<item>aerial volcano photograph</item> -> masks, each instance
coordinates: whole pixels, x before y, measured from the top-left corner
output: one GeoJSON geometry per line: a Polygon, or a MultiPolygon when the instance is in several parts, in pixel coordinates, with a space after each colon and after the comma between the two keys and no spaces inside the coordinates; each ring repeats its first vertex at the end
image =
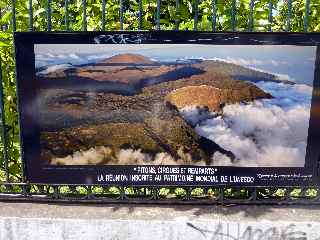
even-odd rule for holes
{"type": "Polygon", "coordinates": [[[41,158],[44,165],[187,165],[210,166],[261,167],[303,167],[305,162],[314,74],[316,47],[306,46],[272,45],[216,45],[194,44],[35,44],[35,58],[36,80],[39,87],[35,101],[38,111],[38,124],[40,131],[41,158]]]}

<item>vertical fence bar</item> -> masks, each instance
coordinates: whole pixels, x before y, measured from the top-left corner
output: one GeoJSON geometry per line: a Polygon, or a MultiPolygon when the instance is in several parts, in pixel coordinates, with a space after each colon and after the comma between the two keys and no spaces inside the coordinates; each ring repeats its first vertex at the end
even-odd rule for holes
{"type": "MultiPolygon", "coordinates": [[[[8,25],[5,23],[6,24],[1,24],[0,30],[1,29],[2,31],[6,31],[8,29],[8,25]]],[[[0,20],[2,16],[2,9],[0,9],[0,20]]]]}
{"type": "Polygon", "coordinates": [[[103,0],[102,3],[102,31],[105,31],[105,24],[106,18],[105,20],[106,14],[106,0],[103,0]]]}
{"type": "Polygon", "coordinates": [[[138,5],[139,5],[138,8],[139,8],[138,15],[138,30],[141,30],[142,28],[142,0],[139,0],[138,5]]]}
{"type": "Polygon", "coordinates": [[[179,0],[176,0],[176,13],[175,26],[175,30],[179,30],[180,18],[180,4],[179,0]]]}
{"type": "Polygon", "coordinates": [[[86,16],[87,18],[86,9],[86,0],[82,0],[83,15],[83,31],[87,31],[87,21],[86,16]]]}
{"type": "Polygon", "coordinates": [[[120,18],[120,30],[123,30],[123,0],[120,0],[120,14],[119,12],[120,18]]]}
{"type": "Polygon", "coordinates": [[[232,0],[231,15],[231,19],[232,31],[234,32],[236,29],[236,0],[232,0]]]}
{"type": "Polygon", "coordinates": [[[29,0],[29,31],[33,31],[33,13],[32,4],[32,0],[29,0]]]}
{"type": "Polygon", "coordinates": [[[194,15],[194,31],[197,31],[198,27],[198,8],[199,0],[195,0],[194,9],[195,14],[194,15]]]}
{"type": "MultiPolygon", "coordinates": [[[[4,25],[1,24],[0,26],[0,30],[3,31],[4,31],[4,25]]],[[[2,9],[0,7],[0,20],[2,17],[2,9]]]]}
{"type": "Polygon", "coordinates": [[[47,0],[47,31],[51,31],[51,0],[47,0]]]}
{"type": "Polygon", "coordinates": [[[156,20],[156,24],[157,30],[161,30],[160,25],[160,14],[161,0],[157,0],[157,5],[156,20]]]}
{"type": "Polygon", "coordinates": [[[16,30],[16,13],[15,0],[12,0],[12,27],[14,33],[16,30]]]}
{"type": "Polygon", "coordinates": [[[310,0],[306,0],[305,12],[304,21],[304,31],[307,32],[308,32],[309,19],[310,9],[310,0]]]}
{"type": "Polygon", "coordinates": [[[269,24],[268,31],[270,32],[272,31],[273,15],[273,5],[272,0],[269,0],[269,5],[268,3],[269,7],[269,14],[268,18],[269,24]]]}
{"type": "Polygon", "coordinates": [[[250,2],[250,6],[249,21],[249,30],[250,32],[253,31],[253,27],[254,21],[253,23],[254,19],[253,15],[254,13],[254,1],[256,0],[251,0],[250,2]]]}
{"type": "Polygon", "coordinates": [[[253,187],[253,191],[251,193],[251,200],[253,201],[257,201],[257,188],[255,187],[253,187]]]}
{"type": "Polygon", "coordinates": [[[4,100],[3,88],[2,73],[2,62],[0,57],[0,103],[1,121],[1,125],[2,131],[1,135],[3,147],[3,154],[4,166],[5,172],[6,182],[9,182],[9,174],[8,155],[8,145],[7,138],[6,123],[5,119],[4,100]]]}
{"type": "MultiPolygon", "coordinates": [[[[2,31],[6,31],[6,24],[1,24],[0,27],[1,32],[2,31]]],[[[2,17],[2,10],[0,7],[0,20],[2,17]]]]}
{"type": "Polygon", "coordinates": [[[217,7],[216,9],[217,0],[212,0],[212,31],[216,31],[216,19],[217,7]]]}
{"type": "Polygon", "coordinates": [[[65,19],[64,19],[65,21],[66,31],[70,31],[69,21],[69,17],[68,4],[68,0],[65,0],[65,19]]]}
{"type": "Polygon", "coordinates": [[[291,29],[291,25],[292,9],[292,0],[287,0],[288,8],[287,14],[287,18],[286,31],[290,31],[291,29]]]}
{"type": "MultiPolygon", "coordinates": [[[[6,31],[6,24],[1,24],[0,27],[1,32],[2,31],[6,31]]],[[[0,20],[2,17],[2,10],[0,7],[0,20]]]]}

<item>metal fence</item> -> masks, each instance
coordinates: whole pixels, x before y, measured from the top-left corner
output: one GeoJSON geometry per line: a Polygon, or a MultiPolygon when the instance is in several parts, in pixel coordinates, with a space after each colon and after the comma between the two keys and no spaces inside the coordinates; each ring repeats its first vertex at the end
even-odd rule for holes
{"type": "MultiPolygon", "coordinates": [[[[8,104],[7,96],[4,95],[4,89],[9,86],[3,84],[2,77],[5,70],[4,59],[0,69],[0,85],[1,133],[1,147],[3,158],[1,167],[3,175],[0,179],[0,200],[5,201],[11,200],[16,201],[33,201],[46,202],[50,201],[63,202],[99,202],[106,203],[110,202],[139,203],[153,203],[170,204],[174,203],[185,204],[193,203],[200,204],[229,204],[233,203],[252,204],[264,203],[277,204],[320,204],[320,194],[316,186],[298,187],[279,187],[275,186],[272,188],[263,186],[257,187],[235,187],[231,188],[226,186],[215,187],[209,186],[194,187],[150,186],[120,186],[86,185],[32,184],[26,182],[22,171],[21,162],[18,155],[12,155],[13,139],[17,137],[17,132],[13,131],[12,122],[17,122],[17,114],[13,114],[14,121],[7,124],[6,108],[8,104]],[[18,165],[18,173],[15,169],[18,165]]],[[[218,4],[231,4],[230,11],[223,14],[231,19],[227,31],[237,31],[237,17],[239,0],[211,0],[210,5],[210,18],[204,30],[216,31],[223,30],[220,25],[217,13],[218,4]]],[[[161,7],[165,6],[169,1],[153,0],[156,4],[152,26],[153,30],[163,30],[161,23],[161,7]]],[[[17,22],[16,1],[12,0],[10,5],[5,8],[11,10],[11,24],[2,24],[1,29],[4,33],[11,27],[12,32],[17,31],[17,22]]],[[[192,5],[193,26],[191,30],[196,31],[204,28],[198,21],[202,13],[198,11],[202,0],[193,0],[192,5]]],[[[283,25],[284,31],[290,31],[292,27],[291,23],[294,16],[292,14],[293,0],[283,0],[287,7],[283,25]]],[[[254,18],[255,4],[260,1],[248,0],[249,4],[249,14],[244,31],[254,31],[254,18]]],[[[268,12],[267,17],[266,31],[273,31],[272,25],[274,17],[274,0],[269,0],[265,6],[268,12]]],[[[109,30],[107,24],[107,1],[99,1],[101,8],[101,22],[98,30],[104,31],[109,30]]],[[[70,0],[64,0],[64,14],[62,22],[63,27],[62,31],[71,31],[69,9],[70,0]]],[[[305,0],[302,19],[303,31],[308,32],[311,0],[305,0]]],[[[143,19],[144,15],[143,6],[145,1],[137,0],[138,10],[135,14],[138,30],[149,30],[143,28],[143,19]]],[[[119,0],[119,30],[124,30],[125,16],[125,9],[131,2],[123,0],[119,0]]],[[[47,0],[45,8],[46,24],[46,31],[52,31],[52,0],[47,0]]],[[[88,27],[87,19],[89,15],[87,11],[88,4],[87,0],[82,0],[81,4],[82,24],[82,31],[87,31],[88,27]]],[[[33,0],[28,1],[28,31],[35,31],[34,23],[33,0]]],[[[180,30],[182,21],[178,18],[173,20],[172,31],[180,30]]],[[[175,0],[175,13],[179,15],[181,0],[175,0]]],[[[5,12],[0,10],[0,15],[5,12]]]]}

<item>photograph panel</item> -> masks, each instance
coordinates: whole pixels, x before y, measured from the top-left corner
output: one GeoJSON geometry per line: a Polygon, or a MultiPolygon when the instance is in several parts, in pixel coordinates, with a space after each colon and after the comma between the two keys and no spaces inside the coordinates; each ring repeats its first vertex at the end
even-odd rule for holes
{"type": "Polygon", "coordinates": [[[84,44],[36,44],[34,48],[35,58],[36,80],[39,87],[35,101],[39,112],[41,158],[44,164],[53,165],[186,165],[209,166],[263,167],[303,167],[305,162],[316,52],[316,46],[265,45],[261,46],[247,45],[164,44],[144,44],[106,45],[84,44]]]}

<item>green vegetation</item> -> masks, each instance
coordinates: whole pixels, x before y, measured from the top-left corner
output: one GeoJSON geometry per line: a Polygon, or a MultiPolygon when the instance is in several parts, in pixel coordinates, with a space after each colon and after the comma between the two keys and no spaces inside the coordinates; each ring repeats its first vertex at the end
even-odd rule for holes
{"type": "MultiPolygon", "coordinates": [[[[237,0],[235,11],[236,31],[268,31],[271,26],[273,31],[284,31],[288,30],[296,32],[304,31],[308,21],[308,31],[320,31],[320,2],[316,0],[310,0],[309,16],[306,16],[306,10],[305,1],[299,0],[292,0],[292,10],[288,12],[288,0],[262,0],[256,1],[253,10],[253,21],[250,20],[250,0],[237,0]],[[271,1],[273,6],[273,20],[270,25],[269,7],[271,1]],[[291,15],[290,22],[287,16],[291,15]]],[[[14,52],[12,34],[13,30],[12,17],[12,0],[0,0],[0,61],[2,73],[2,80],[4,95],[6,137],[8,146],[10,181],[21,181],[21,165],[19,145],[19,134],[15,77],[14,52]]],[[[180,30],[194,30],[195,0],[181,0],[177,9],[175,0],[161,1],[160,12],[160,27],[164,30],[174,30],[178,25],[180,30]]],[[[211,31],[215,25],[216,31],[231,31],[233,22],[232,13],[232,0],[216,0],[216,24],[213,23],[213,6],[211,0],[199,0],[197,30],[211,31]]],[[[82,0],[68,0],[68,21],[65,21],[65,0],[60,0],[51,2],[51,21],[52,31],[81,31],[84,24],[82,0]]],[[[86,13],[87,31],[102,30],[102,0],[87,0],[86,13]]],[[[32,0],[33,26],[33,31],[47,31],[47,0],[32,0]]],[[[155,30],[157,17],[157,0],[142,0],[142,6],[141,29],[146,30],[155,30]]],[[[138,1],[123,0],[124,19],[123,30],[137,30],[139,25],[138,13],[139,9],[138,1]]],[[[108,0],[106,6],[105,30],[120,30],[120,1],[108,0]]],[[[29,0],[18,0],[16,4],[16,31],[29,31],[29,0]]],[[[3,154],[4,149],[1,143],[0,150],[0,182],[5,180],[3,154]]],[[[168,191],[173,195],[182,197],[187,193],[179,188],[174,192],[168,191]]],[[[192,191],[192,196],[202,196],[204,193],[202,189],[192,191]]],[[[160,195],[169,193],[166,189],[160,189],[160,195]]],[[[205,194],[211,196],[215,191],[214,189],[205,194]]],[[[317,194],[311,189],[307,194],[312,195],[317,194]]],[[[226,190],[226,194],[233,195],[232,190],[226,190]]],[[[298,189],[292,194],[299,195],[298,189]]],[[[242,191],[240,195],[246,195],[246,191],[242,191]]],[[[106,192],[102,188],[96,191],[106,192]]],[[[280,196],[284,193],[279,190],[280,196]]]]}

